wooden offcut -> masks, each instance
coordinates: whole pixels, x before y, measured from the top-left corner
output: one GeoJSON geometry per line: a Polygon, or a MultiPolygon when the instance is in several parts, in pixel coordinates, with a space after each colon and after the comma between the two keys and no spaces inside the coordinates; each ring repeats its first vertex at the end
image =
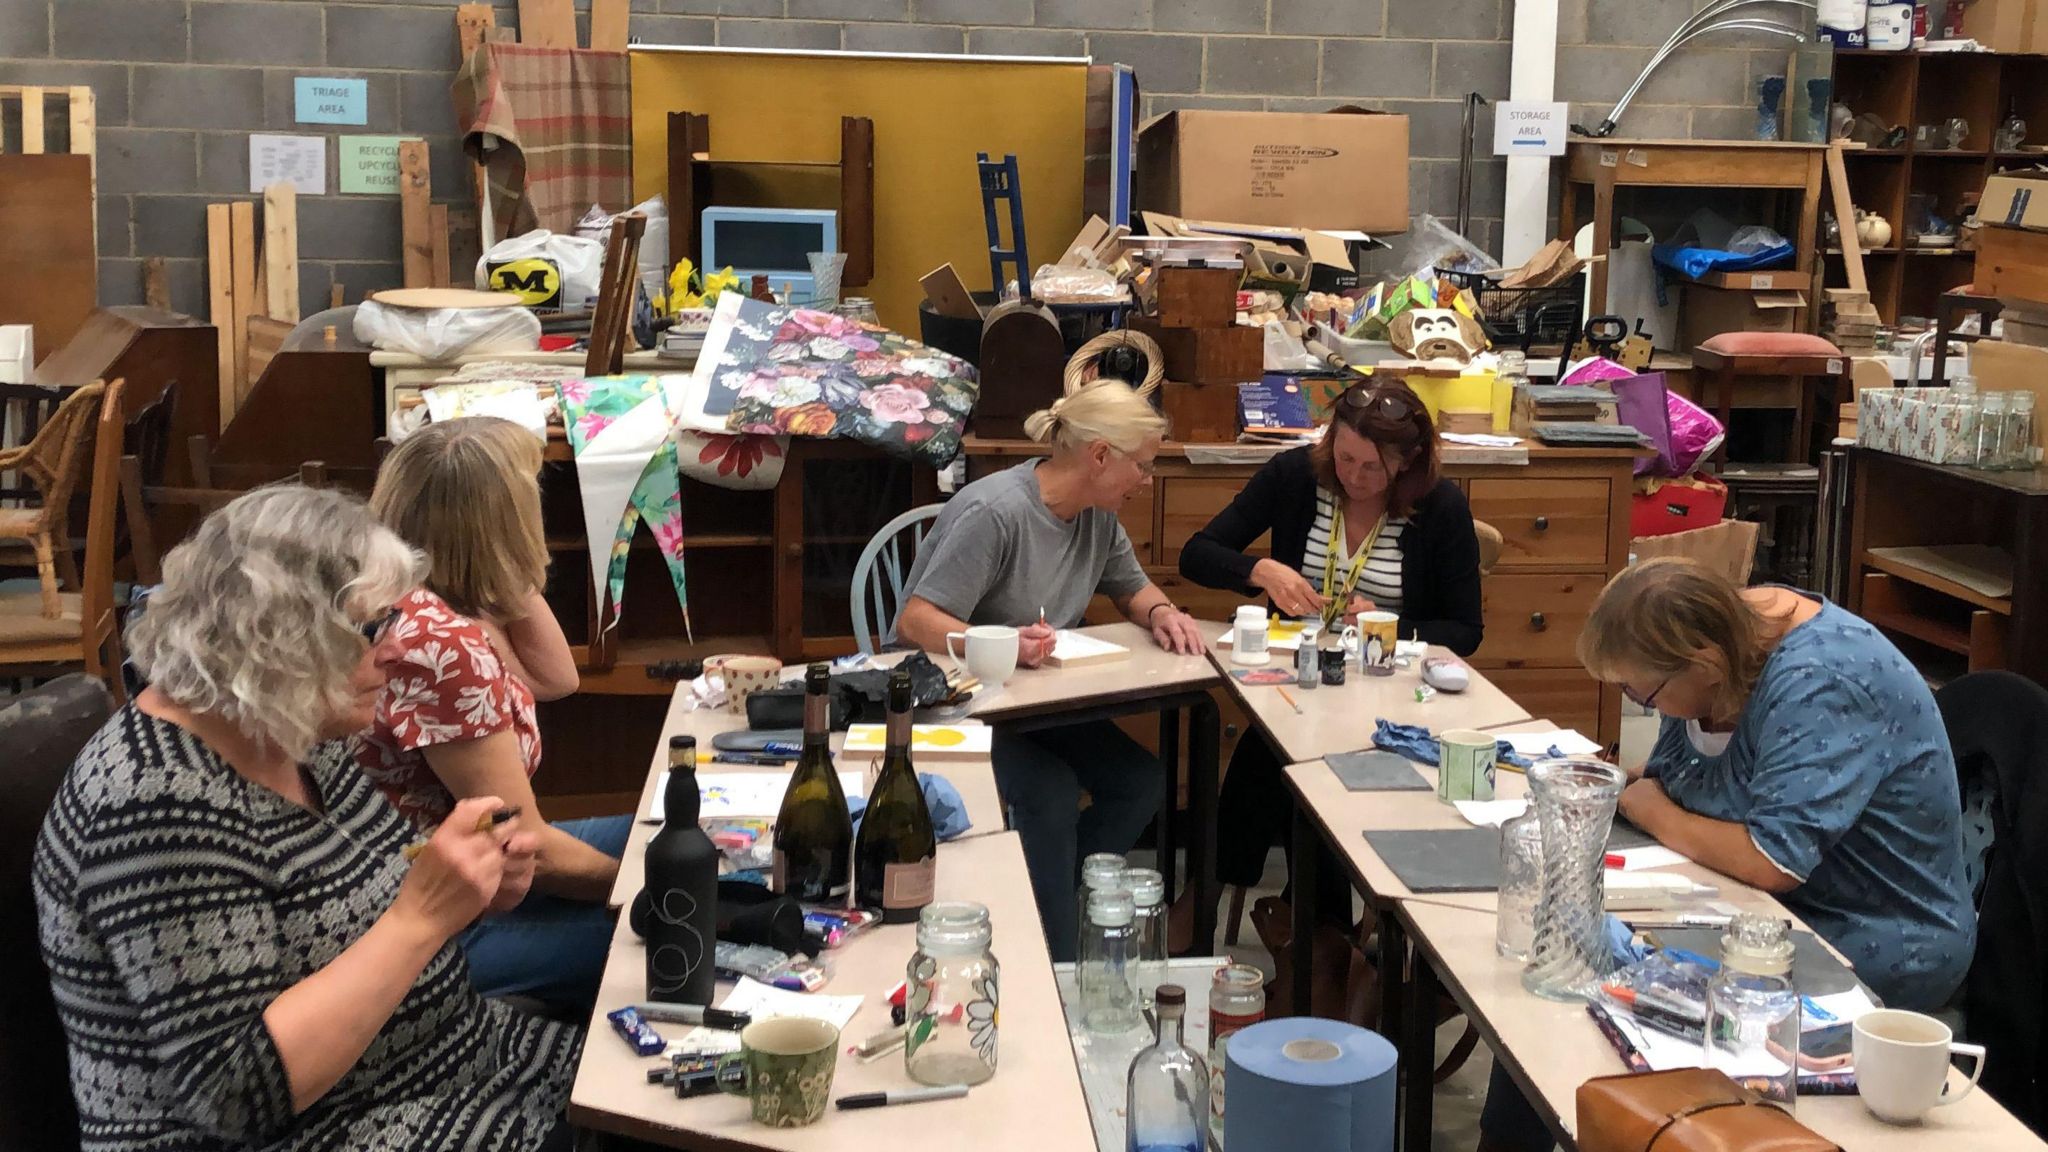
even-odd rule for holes
{"type": "Polygon", "coordinates": [[[281,352],[286,339],[296,325],[262,316],[249,317],[245,360],[250,386],[261,380],[271,361],[281,352]]]}
{"type": "Polygon", "coordinates": [[[458,69],[466,65],[478,47],[485,43],[489,33],[495,26],[495,14],[490,5],[481,3],[463,3],[456,8],[459,59],[457,63],[458,69]]]}
{"type": "Polygon", "coordinates": [[[1868,293],[1868,285],[1860,242],[1856,234],[1856,221],[1854,204],[1847,178],[1842,143],[1837,141],[1830,144],[1825,160],[1827,179],[1830,186],[1833,210],[1837,223],[1847,283],[1852,290],[1868,293]]]}
{"type": "Polygon", "coordinates": [[[171,299],[165,260],[161,257],[148,257],[143,260],[142,268],[144,303],[150,308],[167,312],[171,305],[171,299]]]}
{"type": "Polygon", "coordinates": [[[451,237],[449,206],[445,204],[430,204],[428,211],[428,224],[432,287],[452,287],[451,264],[449,248],[451,237]]]}
{"type": "Polygon", "coordinates": [[[518,0],[520,43],[529,46],[573,49],[578,47],[573,0],[518,0]]]}
{"type": "Polygon", "coordinates": [[[263,263],[266,274],[265,308],[269,319],[294,324],[301,318],[295,184],[279,181],[264,190],[264,236],[263,263]]]}
{"type": "Polygon", "coordinates": [[[590,15],[590,50],[622,53],[627,50],[629,39],[628,28],[629,0],[591,0],[590,15]]]}
{"type": "Polygon", "coordinates": [[[231,267],[234,302],[232,322],[235,369],[231,383],[233,390],[230,403],[223,405],[223,423],[232,422],[234,411],[248,388],[247,351],[249,318],[262,310],[255,291],[256,273],[256,247],[255,204],[248,201],[238,201],[230,204],[231,267]]]}
{"type": "Polygon", "coordinates": [[[215,329],[218,355],[218,429],[224,429],[234,410],[237,368],[243,356],[236,351],[234,315],[236,308],[233,286],[233,245],[230,204],[207,204],[209,317],[215,329]]]}
{"type": "Polygon", "coordinates": [[[959,319],[978,320],[982,318],[982,312],[952,264],[947,263],[920,278],[928,303],[935,314],[959,319]]]}
{"type": "Polygon", "coordinates": [[[1242,277],[1242,268],[1201,268],[1168,266],[1158,269],[1157,292],[1157,319],[1162,326],[1175,329],[1226,328],[1235,324],[1237,291],[1242,277]]]}
{"type": "Polygon", "coordinates": [[[436,281],[433,272],[433,245],[430,214],[431,198],[428,147],[425,141],[410,140],[401,143],[399,151],[403,250],[403,282],[406,287],[435,287],[436,281]]]}
{"type": "Polygon", "coordinates": [[[69,341],[93,311],[97,289],[97,275],[91,158],[83,156],[48,154],[26,155],[0,154],[0,249],[6,253],[6,275],[0,277],[0,322],[32,324],[36,348],[46,356],[69,341]]]}

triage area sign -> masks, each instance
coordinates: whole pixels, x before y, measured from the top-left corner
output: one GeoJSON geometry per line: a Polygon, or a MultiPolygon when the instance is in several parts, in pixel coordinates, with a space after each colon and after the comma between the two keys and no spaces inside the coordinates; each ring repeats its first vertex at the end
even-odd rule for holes
{"type": "Polygon", "coordinates": [[[1559,156],[1565,155],[1568,136],[1568,111],[1565,103],[1504,101],[1497,104],[1495,112],[1495,153],[1504,156],[1528,155],[1559,156]]]}

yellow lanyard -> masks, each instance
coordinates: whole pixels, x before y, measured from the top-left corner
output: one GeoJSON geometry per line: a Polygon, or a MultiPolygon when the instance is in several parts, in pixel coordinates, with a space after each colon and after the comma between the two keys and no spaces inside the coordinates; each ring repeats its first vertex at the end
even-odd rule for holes
{"type": "Polygon", "coordinates": [[[1324,615],[1326,626],[1342,615],[1369,559],[1377,538],[1386,522],[1384,512],[1377,520],[1368,536],[1352,557],[1348,571],[1340,587],[1337,583],[1339,552],[1344,540],[1344,518],[1341,503],[1333,499],[1330,531],[1322,591],[1326,604],[1324,615]]]}

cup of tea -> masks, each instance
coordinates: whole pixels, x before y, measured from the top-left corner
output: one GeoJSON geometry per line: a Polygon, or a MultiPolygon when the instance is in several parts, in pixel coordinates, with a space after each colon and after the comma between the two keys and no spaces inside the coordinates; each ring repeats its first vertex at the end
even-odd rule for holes
{"type": "Polygon", "coordinates": [[[946,639],[947,652],[955,664],[990,688],[998,687],[1006,683],[1016,670],[1019,651],[1019,630],[1013,627],[997,625],[977,625],[960,632],[948,633],[946,639]],[[956,640],[964,644],[964,657],[956,645],[956,640]]]}
{"type": "Polygon", "coordinates": [[[1489,801],[1494,799],[1497,750],[1496,738],[1491,734],[1474,730],[1447,730],[1439,735],[1439,798],[1447,803],[1462,800],[1489,801]]]}
{"type": "Polygon", "coordinates": [[[814,1124],[825,1112],[836,1067],[839,1030],[827,1021],[796,1017],[779,1017],[756,1021],[740,1032],[741,1052],[719,1060],[717,1082],[720,1090],[749,1098],[753,1121],[770,1127],[791,1128],[814,1124]]]}
{"type": "Polygon", "coordinates": [[[1361,648],[1360,661],[1362,670],[1368,675],[1388,676],[1394,673],[1398,634],[1398,615],[1388,612],[1372,611],[1359,614],[1358,621],[1361,648]]]}
{"type": "Polygon", "coordinates": [[[767,656],[732,654],[711,657],[705,661],[705,674],[718,676],[726,687],[726,711],[736,715],[744,715],[746,699],[755,693],[778,686],[783,668],[781,661],[767,656]]]}
{"type": "Polygon", "coordinates": [[[1985,1050],[1982,1046],[1955,1042],[1951,1028],[1931,1016],[1904,1010],[1887,1009],[1870,1012],[1854,1021],[1852,1036],[1852,1053],[1859,1094],[1866,1107],[1881,1120],[1895,1124],[1917,1124],[1932,1108],[1952,1105],[1968,1096],[1978,1083],[1984,1067],[1985,1050]],[[1951,1053],[1969,1056],[1973,1062],[1968,1081],[1955,1093],[1946,1092],[1951,1053]]]}

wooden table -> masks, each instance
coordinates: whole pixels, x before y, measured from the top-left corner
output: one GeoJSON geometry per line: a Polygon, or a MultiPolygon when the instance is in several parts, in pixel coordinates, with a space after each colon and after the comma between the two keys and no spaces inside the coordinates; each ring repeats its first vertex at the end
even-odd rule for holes
{"type": "MultiPolygon", "coordinates": [[[[1427,727],[1435,731],[1491,727],[1528,719],[1531,714],[1488,680],[1478,668],[1470,668],[1470,685],[1463,693],[1438,693],[1426,703],[1416,701],[1416,690],[1422,686],[1419,659],[1387,676],[1367,676],[1354,667],[1347,670],[1346,683],[1340,687],[1320,686],[1309,691],[1289,685],[1286,690],[1303,708],[1298,715],[1276,688],[1244,686],[1228,674],[1239,666],[1231,662],[1231,646],[1212,642],[1211,652],[1217,666],[1258,727],[1281,752],[1282,762],[1305,762],[1333,753],[1371,747],[1376,719],[1427,727]]],[[[1295,651],[1274,650],[1268,667],[1294,668],[1295,651]]],[[[1432,646],[1429,655],[1455,659],[1447,649],[1432,646]]]]}
{"type": "MultiPolygon", "coordinates": [[[[713,735],[747,728],[745,717],[721,709],[695,711],[689,707],[690,690],[688,684],[677,685],[634,812],[635,819],[608,902],[612,908],[625,907],[644,884],[644,847],[661,825],[646,819],[662,774],[666,769],[670,737],[687,734],[698,737],[700,752],[710,752],[713,735]]],[[[972,827],[966,835],[970,837],[1004,831],[1006,824],[991,765],[985,761],[961,760],[932,760],[922,765],[920,770],[944,776],[959,791],[972,827]]],[[[700,764],[700,772],[737,773],[761,772],[787,774],[787,769],[738,765],[700,764]]],[[[841,759],[836,766],[843,772],[868,767],[841,759]]],[[[844,734],[832,736],[836,756],[844,742],[844,734]]],[[[802,668],[785,670],[786,679],[800,679],[802,668]]]]}
{"type": "MultiPolygon", "coordinates": [[[[818,1124],[798,1129],[770,1129],[752,1123],[746,1100],[726,1095],[683,1100],[644,1079],[653,1062],[637,1056],[615,1035],[604,1014],[644,997],[644,947],[621,917],[568,1106],[571,1123],[670,1147],[718,1152],[784,1152],[892,1146],[912,1129],[927,1147],[1027,1152],[1090,1149],[1094,1142],[1088,1109],[1018,837],[1004,832],[941,844],[936,881],[938,900],[972,900],[989,907],[994,930],[993,948],[1003,962],[999,1074],[963,1099],[917,1104],[912,1115],[897,1109],[829,1111],[818,1124]]],[[[845,948],[823,954],[832,977],[826,993],[867,997],[842,1038],[842,1047],[890,1027],[887,993],[902,978],[915,947],[914,925],[876,927],[845,948]]],[[[913,1087],[898,1053],[863,1065],[842,1054],[835,1075],[832,1096],[913,1087]]],[[[665,1033],[673,1040],[687,1030],[671,1025],[665,1033]]]]}
{"type": "MultiPolygon", "coordinates": [[[[1189,836],[1187,846],[1187,872],[1197,896],[1193,944],[1196,954],[1206,954],[1214,945],[1217,893],[1214,869],[1220,726],[1216,703],[1210,692],[1222,679],[1206,654],[1179,656],[1160,649],[1148,629],[1123,622],[1078,628],[1074,631],[1129,648],[1130,658],[1068,669],[1020,669],[1002,688],[978,690],[966,715],[1009,731],[1025,732],[1152,712],[1160,713],[1160,759],[1168,766],[1159,815],[1158,869],[1163,875],[1169,902],[1176,894],[1177,784],[1173,767],[1180,761],[1180,711],[1188,711],[1189,836]]],[[[1223,627],[1202,622],[1202,630],[1223,627]]]]}

